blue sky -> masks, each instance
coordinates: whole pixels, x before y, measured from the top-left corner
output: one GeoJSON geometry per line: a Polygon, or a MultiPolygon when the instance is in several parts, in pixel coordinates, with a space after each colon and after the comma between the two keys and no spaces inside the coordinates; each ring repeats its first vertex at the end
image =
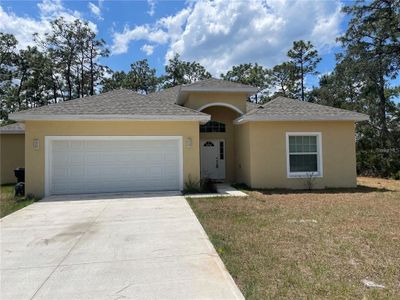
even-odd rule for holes
{"type": "MultiPolygon", "coordinates": [[[[339,50],[335,38],[345,30],[346,17],[340,12],[342,4],[339,0],[217,0],[212,2],[206,1],[159,1],[155,0],[129,1],[94,0],[90,1],[45,0],[39,1],[8,1],[0,0],[0,31],[16,34],[22,48],[32,44],[32,33],[44,34],[49,29],[49,21],[55,17],[62,16],[68,19],[79,18],[87,20],[100,37],[106,41],[111,51],[111,56],[102,61],[114,70],[128,70],[131,63],[137,60],[147,58],[151,66],[155,67],[159,75],[163,73],[165,62],[175,53],[180,53],[183,59],[200,61],[216,78],[233,65],[249,62],[257,62],[267,67],[271,67],[285,60],[285,55],[294,40],[303,39],[312,41],[323,58],[317,69],[323,74],[330,72],[335,64],[334,53],[339,50]]],[[[310,87],[318,82],[317,78],[308,77],[307,83],[310,87]]]]}

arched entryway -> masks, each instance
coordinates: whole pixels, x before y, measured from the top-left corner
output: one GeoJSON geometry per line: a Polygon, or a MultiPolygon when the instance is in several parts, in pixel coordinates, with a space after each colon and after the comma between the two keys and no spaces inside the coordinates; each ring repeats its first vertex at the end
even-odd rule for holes
{"type": "Polygon", "coordinates": [[[235,180],[235,126],[232,122],[241,115],[241,111],[235,107],[233,108],[228,105],[219,105],[214,103],[202,108],[198,111],[211,115],[211,121],[208,123],[200,126],[199,130],[200,132],[201,176],[204,178],[208,178],[219,181],[234,182],[235,180]]]}

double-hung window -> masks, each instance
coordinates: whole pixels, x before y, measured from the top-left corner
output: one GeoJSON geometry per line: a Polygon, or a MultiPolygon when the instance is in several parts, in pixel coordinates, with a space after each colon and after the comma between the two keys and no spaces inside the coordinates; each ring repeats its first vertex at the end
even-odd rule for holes
{"type": "Polygon", "coordinates": [[[309,132],[311,133],[297,132],[286,132],[287,156],[287,173],[288,177],[304,177],[311,176],[322,177],[322,158],[321,133],[309,132]]]}

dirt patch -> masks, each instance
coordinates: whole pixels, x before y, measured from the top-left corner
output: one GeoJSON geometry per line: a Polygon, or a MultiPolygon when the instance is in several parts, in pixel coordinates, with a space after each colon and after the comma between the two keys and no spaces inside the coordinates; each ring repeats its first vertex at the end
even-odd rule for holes
{"type": "Polygon", "coordinates": [[[90,228],[91,232],[93,230],[92,225],[92,223],[88,222],[81,222],[83,223],[79,223],[73,224],[65,229],[63,232],[59,233],[48,240],[51,242],[64,242],[78,237],[83,234],[90,228]]]}

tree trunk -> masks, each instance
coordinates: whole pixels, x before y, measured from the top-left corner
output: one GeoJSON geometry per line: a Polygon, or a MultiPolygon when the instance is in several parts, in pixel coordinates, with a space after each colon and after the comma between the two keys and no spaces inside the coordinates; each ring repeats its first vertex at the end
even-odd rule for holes
{"type": "Polygon", "coordinates": [[[301,98],[303,102],[304,100],[304,72],[303,63],[301,63],[301,98]]]}
{"type": "Polygon", "coordinates": [[[81,56],[82,54],[81,63],[81,84],[80,82],[81,86],[81,97],[84,97],[84,54],[82,51],[81,56]]]}
{"type": "Polygon", "coordinates": [[[53,82],[52,86],[53,90],[53,95],[54,103],[57,103],[57,85],[55,80],[53,78],[53,82]]]}
{"type": "Polygon", "coordinates": [[[93,54],[93,44],[91,45],[90,54],[90,95],[94,95],[94,71],[93,54]]]}
{"type": "Polygon", "coordinates": [[[21,77],[17,93],[18,105],[18,109],[20,110],[22,105],[21,98],[20,100],[20,95],[22,90],[22,86],[24,82],[27,70],[24,70],[24,71],[21,77]]]}
{"type": "Polygon", "coordinates": [[[386,119],[386,106],[387,100],[385,94],[385,84],[384,86],[385,81],[382,75],[380,75],[379,82],[378,92],[379,100],[379,110],[378,115],[379,113],[379,119],[381,130],[380,135],[381,145],[383,148],[386,147],[387,143],[388,131],[386,119]]]}
{"type": "Polygon", "coordinates": [[[72,62],[68,61],[67,70],[67,75],[66,77],[68,89],[68,100],[71,100],[72,98],[72,91],[71,74],[71,63],[72,62]]]}
{"type": "Polygon", "coordinates": [[[383,46],[380,40],[378,47],[378,78],[377,82],[378,86],[378,95],[379,99],[378,110],[378,115],[380,126],[380,143],[382,148],[385,148],[387,145],[388,131],[386,119],[386,109],[387,101],[385,93],[385,73],[383,63],[383,54],[381,50],[383,46]]]}
{"type": "Polygon", "coordinates": [[[56,83],[56,85],[59,90],[60,94],[62,98],[62,101],[66,101],[65,100],[64,92],[60,83],[57,77],[55,75],[54,79],[56,83]]]}
{"type": "Polygon", "coordinates": [[[80,77],[80,72],[79,65],[77,66],[76,77],[78,81],[76,85],[76,87],[77,97],[80,98],[81,96],[81,83],[79,79],[80,77]]]}

